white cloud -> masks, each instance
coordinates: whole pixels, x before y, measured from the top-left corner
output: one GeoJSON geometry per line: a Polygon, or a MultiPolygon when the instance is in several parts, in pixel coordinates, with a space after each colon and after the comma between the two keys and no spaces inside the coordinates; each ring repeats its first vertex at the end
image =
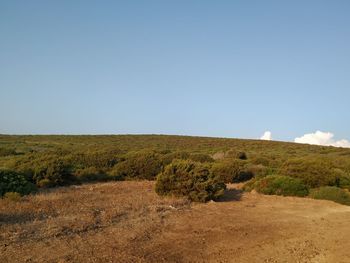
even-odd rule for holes
{"type": "Polygon", "coordinates": [[[349,141],[345,139],[339,140],[335,140],[334,138],[334,134],[329,132],[316,131],[315,133],[306,134],[301,137],[299,137],[295,138],[294,142],[299,143],[310,144],[328,146],[342,147],[346,148],[350,148],[350,143],[349,141]]]}
{"type": "Polygon", "coordinates": [[[272,140],[272,133],[269,131],[265,131],[264,134],[259,138],[262,140],[268,140],[268,141],[272,140]]]}

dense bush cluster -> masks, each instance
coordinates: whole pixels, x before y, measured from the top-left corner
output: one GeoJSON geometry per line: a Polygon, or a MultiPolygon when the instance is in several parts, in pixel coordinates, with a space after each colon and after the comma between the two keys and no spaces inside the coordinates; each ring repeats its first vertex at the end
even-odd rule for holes
{"type": "Polygon", "coordinates": [[[248,168],[247,170],[247,163],[241,160],[225,160],[227,161],[219,162],[213,164],[212,169],[213,173],[220,177],[225,183],[234,183],[243,182],[248,180],[252,178],[254,175],[248,168]]]}
{"type": "Polygon", "coordinates": [[[295,196],[303,197],[308,195],[308,187],[299,179],[294,178],[286,176],[272,175],[271,176],[267,176],[256,181],[250,186],[258,192],[269,195],[295,196]]]}
{"type": "Polygon", "coordinates": [[[75,167],[83,168],[90,167],[94,167],[98,169],[109,168],[110,168],[117,164],[120,160],[119,156],[121,151],[117,150],[106,150],[108,151],[103,151],[80,153],[70,155],[66,158],[68,162],[75,165],[75,167]]]}
{"type": "Polygon", "coordinates": [[[284,163],[280,169],[279,173],[284,175],[301,179],[303,182],[311,188],[323,186],[333,186],[339,184],[339,174],[334,170],[333,166],[330,161],[325,158],[305,158],[298,158],[289,160],[284,163]]]}
{"type": "Polygon", "coordinates": [[[42,181],[49,182],[45,185],[48,186],[59,186],[66,185],[72,183],[75,179],[72,175],[70,171],[70,168],[61,160],[54,160],[50,161],[44,162],[35,167],[33,177],[32,177],[35,182],[36,183],[40,186],[42,183],[42,181]]]}
{"type": "Polygon", "coordinates": [[[204,167],[215,180],[222,181],[226,183],[238,183],[247,181],[245,189],[250,190],[265,184],[274,189],[263,187],[265,192],[276,194],[295,195],[293,188],[289,194],[291,185],[300,185],[300,182],[309,189],[331,186],[350,190],[350,149],[317,146],[278,142],[178,136],[136,135],[108,136],[8,136],[0,135],[0,167],[14,174],[14,179],[19,173],[28,182],[40,187],[49,187],[90,182],[113,180],[155,180],[158,174],[164,174],[166,167],[175,160],[186,162],[195,163],[197,167],[204,167]]]}
{"type": "Polygon", "coordinates": [[[174,160],[172,163],[165,167],[164,171],[157,176],[156,186],[155,190],[160,195],[165,195],[184,196],[193,201],[204,202],[217,199],[224,194],[225,184],[220,179],[212,173],[209,166],[198,162],[179,160],[174,160]]]}
{"type": "Polygon", "coordinates": [[[338,187],[349,190],[350,192],[350,174],[346,174],[342,171],[341,170],[341,175],[339,176],[337,180],[337,185],[336,183],[337,187],[338,187]]]}
{"type": "Polygon", "coordinates": [[[0,170],[0,197],[5,195],[6,193],[11,192],[15,192],[21,195],[26,195],[36,190],[35,186],[27,180],[25,176],[12,171],[4,170],[0,170]]]}
{"type": "Polygon", "coordinates": [[[222,179],[226,183],[238,183],[247,181],[254,177],[259,176],[264,176],[272,172],[266,167],[262,165],[258,165],[252,164],[246,161],[238,159],[226,159],[222,161],[218,161],[212,165],[212,171],[222,179]]]}
{"type": "Polygon", "coordinates": [[[140,152],[129,154],[125,157],[124,161],[118,163],[114,168],[110,174],[119,178],[132,179],[141,179],[154,180],[157,174],[161,172],[163,166],[163,162],[160,155],[154,152],[145,152],[140,152]]]}
{"type": "Polygon", "coordinates": [[[169,164],[175,159],[186,160],[190,160],[203,163],[212,162],[214,162],[214,160],[211,156],[207,154],[197,153],[192,153],[184,151],[177,151],[173,152],[166,152],[162,157],[163,162],[165,165],[169,164]]]}

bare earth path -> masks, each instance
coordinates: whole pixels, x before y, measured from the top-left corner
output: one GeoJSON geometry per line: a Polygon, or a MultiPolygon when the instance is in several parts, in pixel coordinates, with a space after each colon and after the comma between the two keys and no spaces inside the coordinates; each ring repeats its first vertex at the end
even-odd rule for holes
{"type": "Polygon", "coordinates": [[[222,201],[203,204],[190,204],[184,200],[159,197],[153,192],[153,182],[115,182],[62,188],[29,197],[18,203],[8,202],[0,200],[0,262],[350,262],[350,207],[340,205],[330,202],[299,198],[267,196],[230,189],[222,201]]]}

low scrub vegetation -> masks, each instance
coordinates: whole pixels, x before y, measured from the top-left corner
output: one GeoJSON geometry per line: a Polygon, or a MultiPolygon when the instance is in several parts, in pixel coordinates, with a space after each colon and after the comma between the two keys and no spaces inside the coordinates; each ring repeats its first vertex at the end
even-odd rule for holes
{"type": "Polygon", "coordinates": [[[323,186],[332,186],[337,185],[338,179],[339,181],[338,173],[334,171],[334,166],[329,162],[331,161],[323,157],[314,158],[316,157],[307,158],[298,158],[289,160],[284,163],[279,172],[281,174],[300,179],[307,185],[311,188],[323,186]]]}
{"type": "Polygon", "coordinates": [[[101,169],[99,169],[95,167],[86,167],[88,168],[77,169],[75,170],[74,175],[79,182],[85,182],[94,181],[92,182],[99,181],[106,181],[111,180],[114,178],[113,177],[108,175],[101,169]]]}
{"type": "Polygon", "coordinates": [[[36,168],[35,166],[34,173],[32,179],[39,185],[44,180],[48,181],[51,186],[58,186],[67,185],[75,181],[75,179],[72,175],[70,169],[70,167],[65,164],[62,160],[58,159],[59,160],[54,160],[40,163],[36,168]]]}
{"type": "Polygon", "coordinates": [[[306,185],[302,181],[302,180],[286,176],[273,175],[267,176],[258,180],[257,180],[249,186],[257,191],[257,192],[269,195],[295,196],[303,197],[308,195],[308,189],[306,185]]]}
{"type": "MultiPolygon", "coordinates": [[[[231,139],[178,136],[144,135],[97,136],[14,136],[0,135],[0,168],[10,172],[15,181],[18,175],[31,185],[43,188],[90,182],[113,180],[155,180],[158,174],[164,173],[166,167],[177,159],[202,165],[208,169],[210,174],[219,180],[228,183],[237,183],[249,180],[244,189],[253,189],[254,184],[263,178],[278,175],[287,176],[302,182],[308,189],[331,186],[350,190],[350,149],[305,145],[290,143],[231,139]]],[[[4,180],[0,179],[4,189],[4,180]]],[[[285,189],[281,193],[289,194],[285,189]]],[[[285,183],[291,183],[287,179],[285,183]]]]}
{"type": "Polygon", "coordinates": [[[219,177],[214,175],[211,171],[209,166],[198,162],[181,160],[174,160],[172,163],[165,167],[164,171],[157,176],[156,186],[155,190],[160,195],[171,195],[179,197],[186,197],[193,201],[200,202],[204,202],[217,199],[223,195],[226,187],[219,177]]]}
{"type": "Polygon", "coordinates": [[[171,163],[173,159],[190,160],[203,163],[210,162],[214,162],[214,160],[211,156],[207,154],[197,153],[192,153],[184,151],[177,151],[173,152],[166,152],[162,157],[163,163],[166,165],[171,163]]]}
{"type": "Polygon", "coordinates": [[[133,179],[141,179],[154,180],[159,172],[161,172],[163,166],[163,162],[161,158],[160,154],[153,152],[136,152],[138,153],[133,153],[125,156],[124,161],[119,162],[114,168],[110,175],[118,178],[133,179]]]}
{"type": "Polygon", "coordinates": [[[21,200],[21,195],[17,192],[6,192],[4,196],[4,199],[14,202],[17,202],[21,200]]]}
{"type": "Polygon", "coordinates": [[[1,148],[0,146],[0,157],[15,155],[18,153],[14,150],[16,149],[6,148],[1,148]]]}
{"type": "Polygon", "coordinates": [[[312,189],[310,192],[310,197],[314,198],[315,199],[320,199],[333,201],[342,204],[346,205],[350,205],[350,193],[347,191],[337,187],[331,186],[324,186],[326,187],[321,187],[316,189],[312,189]]]}
{"type": "Polygon", "coordinates": [[[211,168],[213,173],[215,174],[222,180],[226,183],[234,183],[243,182],[248,180],[252,178],[254,175],[248,168],[247,170],[247,164],[246,162],[241,160],[232,159],[230,160],[226,160],[213,164],[212,168],[211,168]]]}
{"type": "Polygon", "coordinates": [[[350,176],[346,175],[347,176],[343,176],[339,177],[339,180],[337,186],[341,188],[343,188],[349,190],[350,190],[350,176]]]}
{"type": "Polygon", "coordinates": [[[258,165],[252,164],[246,161],[238,159],[224,159],[226,160],[216,162],[212,165],[212,169],[213,173],[217,175],[226,183],[238,183],[247,181],[251,179],[256,176],[264,176],[272,172],[268,168],[262,165],[258,165]]]}

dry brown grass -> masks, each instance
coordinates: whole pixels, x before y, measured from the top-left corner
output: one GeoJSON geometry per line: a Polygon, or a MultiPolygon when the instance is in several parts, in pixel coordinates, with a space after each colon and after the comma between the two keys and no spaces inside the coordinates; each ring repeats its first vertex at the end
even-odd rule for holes
{"type": "Polygon", "coordinates": [[[210,202],[206,204],[191,204],[182,199],[162,198],[154,194],[154,182],[114,182],[52,189],[33,196],[27,196],[17,203],[0,199],[0,262],[162,262],[341,262],[350,262],[350,253],[347,248],[350,244],[350,207],[340,205],[333,202],[291,197],[267,196],[251,193],[243,193],[230,187],[222,202],[210,202]]]}
{"type": "Polygon", "coordinates": [[[149,235],[157,232],[164,219],[171,212],[189,208],[189,202],[183,199],[161,198],[155,195],[152,182],[120,182],[116,183],[93,184],[81,186],[75,186],[50,190],[39,194],[23,198],[21,202],[13,202],[0,199],[0,220],[1,228],[0,242],[2,258],[1,262],[54,262],[58,261],[83,262],[114,262],[131,261],[139,248],[132,245],[137,241],[147,241],[149,235]]]}

